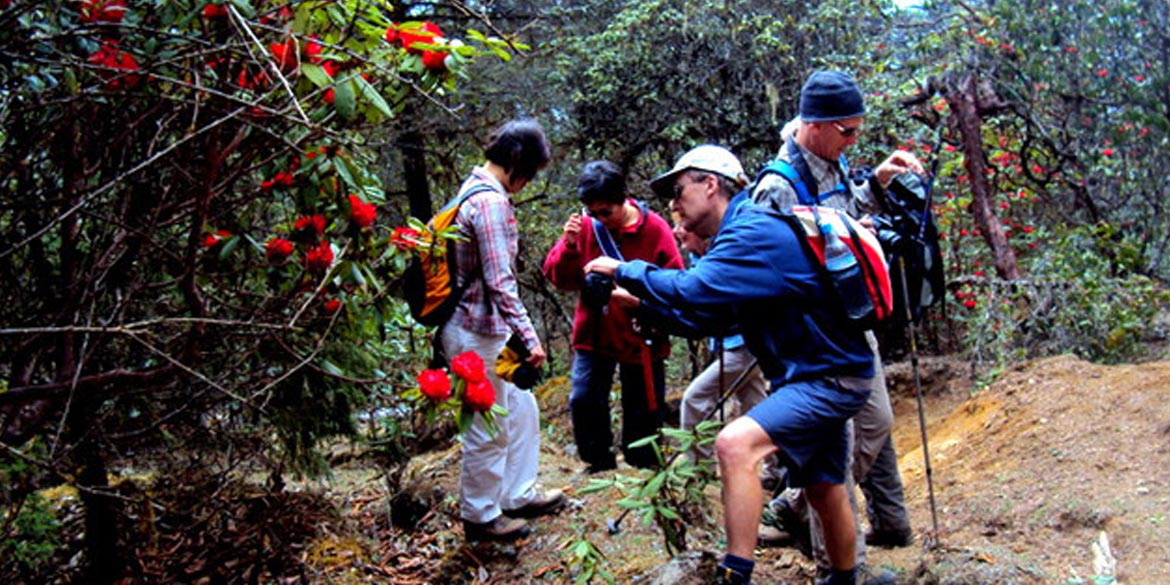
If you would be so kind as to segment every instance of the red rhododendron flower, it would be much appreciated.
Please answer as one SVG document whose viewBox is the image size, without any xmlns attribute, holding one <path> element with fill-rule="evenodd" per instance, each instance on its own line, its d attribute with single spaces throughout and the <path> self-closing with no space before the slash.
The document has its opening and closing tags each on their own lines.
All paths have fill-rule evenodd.
<svg viewBox="0 0 1170 585">
<path fill-rule="evenodd" d="M 443 370 L 437 369 L 429 369 L 422 372 L 418 375 L 417 379 L 421 393 L 428 398 L 436 402 L 442 402 L 447 400 L 451 394 L 451 383 L 449 377 Z"/>
<path fill-rule="evenodd" d="M 317 245 L 310 248 L 305 255 L 305 265 L 308 270 L 315 273 L 322 273 L 326 271 L 332 263 L 334 258 L 334 254 L 328 241 L 322 241 Z"/>
<path fill-rule="evenodd" d="M 376 216 L 376 206 L 371 203 L 364 203 L 358 196 L 350 194 L 348 197 L 351 209 L 351 220 L 360 227 L 368 227 L 373 224 Z"/>
<path fill-rule="evenodd" d="M 319 63 L 321 59 L 320 56 L 324 48 L 316 37 L 311 37 L 307 42 L 304 51 L 305 58 L 312 63 Z"/>
<path fill-rule="evenodd" d="M 297 48 L 296 41 L 291 38 L 283 43 L 270 44 L 269 48 L 274 60 L 282 71 L 290 71 L 295 70 L 298 64 L 297 59 Z"/>
<path fill-rule="evenodd" d="M 311 216 L 303 216 L 297 219 L 294 225 L 295 231 L 305 231 L 312 230 L 315 235 L 319 236 L 323 235 L 326 227 L 326 220 L 324 216 L 316 214 Z"/>
<path fill-rule="evenodd" d="M 203 241 L 203 246 L 206 248 L 210 248 L 216 245 L 221 241 L 232 236 L 231 231 L 219 230 L 214 233 L 205 235 Z"/>
<path fill-rule="evenodd" d="M 485 366 L 481 357 L 473 351 L 467 351 L 453 358 L 450 363 L 451 370 L 469 383 L 481 381 L 485 379 Z"/>
<path fill-rule="evenodd" d="M 971 299 L 967 299 L 962 305 L 968 309 L 973 309 L 977 306 L 977 302 L 975 300 Z"/>
<path fill-rule="evenodd" d="M 430 70 L 441 72 L 447 69 L 446 61 L 448 53 L 440 51 L 423 51 L 422 56 L 422 60 L 424 67 Z"/>
<path fill-rule="evenodd" d="M 1102 151 L 1103 156 L 1109 157 L 1113 155 L 1114 154 L 1114 150 L 1110 148 L 1107 148 Z"/>
<path fill-rule="evenodd" d="M 229 15 L 226 6 L 210 3 L 203 7 L 203 17 L 209 19 L 225 18 Z"/>
<path fill-rule="evenodd" d="M 390 240 L 400 251 L 405 251 L 416 247 L 419 243 L 419 239 L 420 235 L 418 231 L 409 227 L 396 227 L 393 231 Z"/>
<path fill-rule="evenodd" d="M 116 42 L 107 42 L 87 59 L 89 63 L 102 67 L 120 71 L 113 71 L 103 70 L 98 73 L 105 81 L 105 86 L 112 90 L 123 89 L 131 89 L 139 83 L 139 75 L 123 73 L 138 71 L 140 66 L 131 54 L 120 51 Z"/>
<path fill-rule="evenodd" d="M 101 22 L 116 23 L 122 22 L 125 14 L 125 0 L 82 0 L 80 9 L 82 22 L 91 23 Z"/>
<path fill-rule="evenodd" d="M 438 26 L 430 22 L 424 22 L 419 26 L 398 28 L 398 37 L 403 47 L 413 54 L 420 54 L 423 50 L 412 48 L 416 43 L 433 44 L 436 42 L 436 38 L 444 36 Z"/>
<path fill-rule="evenodd" d="M 484 412 L 490 410 L 495 402 L 495 391 L 493 385 L 486 379 L 475 382 L 468 382 L 463 401 L 466 406 L 477 412 Z"/>
<path fill-rule="evenodd" d="M 277 237 L 269 241 L 266 245 L 266 257 L 271 262 L 279 262 L 284 260 L 292 254 L 294 250 L 294 246 L 292 242 L 286 239 Z"/>
</svg>

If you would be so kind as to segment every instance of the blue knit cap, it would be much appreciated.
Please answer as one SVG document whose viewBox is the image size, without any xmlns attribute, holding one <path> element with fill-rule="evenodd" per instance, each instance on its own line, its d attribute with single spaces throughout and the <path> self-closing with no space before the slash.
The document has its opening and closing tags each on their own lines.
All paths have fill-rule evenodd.
<svg viewBox="0 0 1170 585">
<path fill-rule="evenodd" d="M 800 118 L 807 122 L 825 122 L 864 116 L 865 110 L 862 96 L 858 86 L 852 77 L 840 71 L 832 70 L 821 70 L 813 73 L 808 79 L 802 89 L 800 99 Z"/>
</svg>

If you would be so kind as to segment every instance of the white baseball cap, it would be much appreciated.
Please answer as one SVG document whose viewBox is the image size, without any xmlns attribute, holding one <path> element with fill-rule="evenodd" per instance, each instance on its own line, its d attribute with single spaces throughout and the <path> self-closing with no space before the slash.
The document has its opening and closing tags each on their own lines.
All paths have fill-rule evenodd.
<svg viewBox="0 0 1170 585">
<path fill-rule="evenodd" d="M 661 198 L 673 198 L 673 186 L 675 177 L 680 173 L 690 170 L 695 170 L 714 173 L 732 180 L 742 187 L 747 184 L 747 178 L 739 159 L 728 150 L 720 146 L 707 144 L 695 147 L 680 157 L 671 170 L 652 179 L 650 183 L 651 188 L 656 195 Z"/>
</svg>

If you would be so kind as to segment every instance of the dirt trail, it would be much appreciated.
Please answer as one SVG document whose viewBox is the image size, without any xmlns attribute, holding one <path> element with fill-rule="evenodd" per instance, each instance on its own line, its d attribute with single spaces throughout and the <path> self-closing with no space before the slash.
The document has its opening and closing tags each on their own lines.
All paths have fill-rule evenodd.
<svg viewBox="0 0 1170 585">
<path fill-rule="evenodd" d="M 963 364 L 943 359 L 922 361 L 922 371 L 940 532 L 936 549 L 924 549 L 931 524 L 916 407 L 909 370 L 904 363 L 890 366 L 888 374 L 897 415 L 896 441 L 918 544 L 898 550 L 870 549 L 870 563 L 895 571 L 901 583 L 1106 583 L 1106 566 L 1094 566 L 1093 543 L 1107 534 L 1118 583 L 1170 584 L 1170 361 L 1120 366 L 1095 366 L 1069 356 L 1034 361 L 1003 374 L 992 386 L 973 392 Z M 379 560 L 380 573 L 408 583 L 564 583 L 572 580 L 567 567 L 572 543 L 585 538 L 604 553 L 603 567 L 621 583 L 641 581 L 668 560 L 656 527 L 644 525 L 631 515 L 619 536 L 608 536 L 604 522 L 619 515 L 615 494 L 577 494 L 589 481 L 567 449 L 571 440 L 564 402 L 564 380 L 546 385 L 540 396 L 548 426 L 544 436 L 541 478 L 546 485 L 567 488 L 574 503 L 567 513 L 535 521 L 536 533 L 516 546 L 465 545 L 456 517 L 458 446 L 416 459 L 407 484 L 431 498 L 432 506 L 397 524 L 414 530 L 386 529 L 378 482 L 368 478 L 360 489 L 333 487 L 352 503 L 355 497 L 368 504 L 350 507 L 348 514 L 372 539 L 364 556 Z M 792 549 L 760 549 L 755 583 L 809 583 L 813 566 Z M 707 492 L 714 504 L 709 525 L 691 527 L 691 548 L 719 552 L 723 547 L 717 488 Z M 696 573 L 680 582 L 703 583 Z M 636 471 L 622 466 L 617 473 L 635 475 Z"/>
</svg>

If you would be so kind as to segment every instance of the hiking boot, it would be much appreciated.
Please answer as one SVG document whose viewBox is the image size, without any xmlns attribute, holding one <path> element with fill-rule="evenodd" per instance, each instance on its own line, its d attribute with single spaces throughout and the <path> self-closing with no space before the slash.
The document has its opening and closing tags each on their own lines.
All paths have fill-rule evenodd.
<svg viewBox="0 0 1170 585">
<path fill-rule="evenodd" d="M 768 523 L 762 522 L 758 527 L 757 536 L 757 546 L 762 547 L 781 547 L 793 545 L 793 539 L 788 533 Z"/>
<path fill-rule="evenodd" d="M 465 520 L 463 522 L 465 538 L 470 541 L 513 541 L 528 535 L 531 530 L 526 521 L 521 519 L 512 518 L 502 513 L 491 521 L 484 523 L 477 523 Z"/>
<path fill-rule="evenodd" d="M 720 565 L 717 568 L 712 584 L 715 585 L 751 585 L 750 578 L 728 567 Z"/>
<path fill-rule="evenodd" d="M 768 504 L 768 510 L 772 519 L 770 525 L 786 533 L 790 539 L 790 545 L 798 550 L 807 558 L 812 558 L 812 545 L 808 519 L 800 516 L 791 506 L 787 499 L 782 496 L 774 499 Z"/>
<path fill-rule="evenodd" d="M 591 475 L 613 470 L 617 467 L 616 462 L 612 460 L 595 463 L 590 463 L 584 468 L 583 473 Z"/>
<path fill-rule="evenodd" d="M 558 512 L 565 504 L 567 500 L 562 490 L 558 489 L 553 489 L 538 493 L 537 497 L 520 508 L 509 510 L 503 510 L 505 515 L 515 518 L 533 518 Z"/>
<path fill-rule="evenodd" d="M 869 531 L 865 535 L 865 541 L 867 545 L 872 546 L 888 548 L 899 548 L 908 546 L 914 541 L 913 531 L 909 528 L 891 530 L 879 529 Z"/>
</svg>

